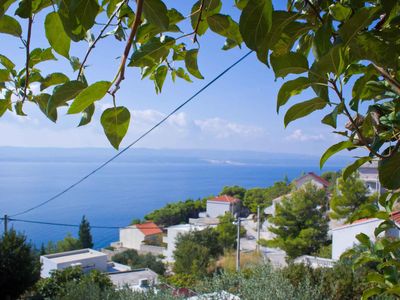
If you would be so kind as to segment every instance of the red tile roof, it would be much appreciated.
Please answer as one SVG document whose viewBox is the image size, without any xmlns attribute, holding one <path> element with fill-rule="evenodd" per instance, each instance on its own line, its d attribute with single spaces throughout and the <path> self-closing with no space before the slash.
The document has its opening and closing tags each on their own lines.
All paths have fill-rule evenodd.
<svg viewBox="0 0 400 300">
<path fill-rule="evenodd" d="M 215 201 L 231 203 L 236 203 L 240 202 L 240 199 L 235 198 L 227 195 L 222 195 L 218 196 L 214 198 L 210 199 L 210 201 Z"/>
<path fill-rule="evenodd" d="M 146 236 L 158 234 L 161 234 L 162 232 L 162 231 L 155 223 L 151 222 L 146 222 L 142 224 L 136 224 L 135 226 Z"/>
<path fill-rule="evenodd" d="M 313 178 L 317 181 L 324 185 L 326 187 L 327 187 L 331 184 L 328 181 L 319 176 L 312 172 L 308 172 L 310 173 L 306 174 L 299 178 L 295 180 L 295 182 L 299 181 L 307 177 L 311 177 Z"/>
<path fill-rule="evenodd" d="M 391 215 L 391 219 L 395 222 L 399 224 L 400 224 L 400 210 L 398 211 L 392 212 Z"/>
<path fill-rule="evenodd" d="M 345 224 L 341 226 L 337 227 L 338 228 L 346 227 L 349 226 L 357 224 L 361 224 L 365 222 L 367 222 L 372 220 L 376 220 L 378 219 L 370 218 L 364 218 L 355 221 L 349 224 Z M 398 224 L 400 224 L 400 211 L 394 211 L 396 212 L 392 212 L 390 216 L 391 220 Z"/>
</svg>

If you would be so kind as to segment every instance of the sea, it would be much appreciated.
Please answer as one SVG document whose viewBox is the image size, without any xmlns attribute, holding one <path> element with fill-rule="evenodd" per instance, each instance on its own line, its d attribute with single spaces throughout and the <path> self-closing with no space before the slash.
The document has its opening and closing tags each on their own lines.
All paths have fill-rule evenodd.
<svg viewBox="0 0 400 300">
<path fill-rule="evenodd" d="M 130 149 L 102 169 L 60 196 L 40 207 L 22 215 L 12 216 L 50 199 L 88 174 L 115 154 L 115 150 L 95 148 L 73 149 L 39 148 L 22 148 L 2 147 L 0 151 L 0 216 L 7 215 L 19 221 L 10 221 L 9 226 L 25 234 L 30 241 L 38 247 L 42 244 L 63 239 L 69 233 L 77 237 L 78 228 L 67 225 L 79 225 L 83 214 L 93 226 L 122 227 L 129 225 L 131 220 L 144 217 L 144 215 L 169 203 L 189 199 L 196 199 L 211 195 L 217 195 L 224 186 L 237 185 L 247 188 L 267 187 L 287 176 L 291 181 L 305 172 L 313 172 L 320 174 L 325 171 L 338 171 L 351 161 L 351 157 L 337 156 L 330 160 L 322 171 L 319 167 L 319 157 L 309 155 L 240 151 L 149 149 Z M 119 233 L 118 228 L 92 229 L 95 248 L 102 248 L 117 240 Z M 64 226 L 30 223 L 31 221 L 38 222 L 66 224 Z M 2 233 L 4 224 L 0 223 L 0 230 Z"/>
</svg>

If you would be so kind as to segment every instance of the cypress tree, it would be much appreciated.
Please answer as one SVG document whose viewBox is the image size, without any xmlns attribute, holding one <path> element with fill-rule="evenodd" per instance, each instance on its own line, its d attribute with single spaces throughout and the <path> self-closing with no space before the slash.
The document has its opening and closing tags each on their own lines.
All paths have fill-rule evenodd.
<svg viewBox="0 0 400 300">
<path fill-rule="evenodd" d="M 90 224 L 84 215 L 82 218 L 79 228 L 79 240 L 82 248 L 92 248 L 93 246 L 91 231 Z"/>
</svg>

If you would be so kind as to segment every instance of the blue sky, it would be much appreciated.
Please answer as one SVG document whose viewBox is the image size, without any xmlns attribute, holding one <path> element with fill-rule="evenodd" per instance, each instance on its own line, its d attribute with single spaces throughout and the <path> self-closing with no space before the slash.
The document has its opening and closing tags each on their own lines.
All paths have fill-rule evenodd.
<svg viewBox="0 0 400 300">
<path fill-rule="evenodd" d="M 285 129 L 283 123 L 283 118 L 286 106 L 278 116 L 276 112 L 276 96 L 283 80 L 275 81 L 273 72 L 257 60 L 253 54 L 203 93 L 163 126 L 140 143 L 138 147 L 189 149 L 193 148 L 216 149 L 252 150 L 272 152 L 320 154 L 330 145 L 339 141 L 330 128 L 321 124 L 320 120 L 327 112 L 321 111 L 303 120 L 293 122 Z M 161 94 L 156 95 L 152 81 L 140 79 L 139 69 L 128 68 L 125 80 L 117 98 L 118 104 L 127 106 L 132 112 L 131 126 L 122 146 L 128 143 L 163 117 L 224 69 L 248 51 L 246 47 L 225 52 L 220 50 L 225 40 L 210 32 L 200 38 L 199 68 L 206 80 L 196 80 L 192 84 L 178 79 L 174 84 L 168 77 Z M 97 104 L 96 113 L 91 124 L 77 129 L 80 115 L 67 115 L 65 110 L 59 112 L 59 121 L 55 124 L 48 120 L 35 106 L 26 106 L 25 111 L 29 117 L 19 117 L 8 113 L 0 120 L 1 146 L 46 147 L 111 147 L 105 137 L 99 122 L 101 111 L 111 105 L 111 98 L 106 98 Z M 124 43 L 117 42 L 111 37 L 100 42 L 93 52 L 88 62 L 90 66 L 85 73 L 90 83 L 100 80 L 112 80 L 119 65 L 118 57 L 123 51 Z M 10 57 L 22 68 L 24 61 L 24 49 L 20 48 L 20 41 L 16 38 L 2 36 L 3 53 Z M 60 57 L 57 62 L 43 63 L 38 66 L 45 74 L 61 70 L 73 78 L 69 64 L 64 58 Z M 32 47 L 49 47 L 44 37 L 43 16 L 39 15 L 34 25 Z M 191 1 L 167 1 L 168 6 L 177 8 L 181 11 L 189 13 Z M 71 55 L 82 57 L 87 47 L 86 41 L 71 48 Z M 312 92 L 306 92 L 300 96 L 293 98 L 291 104 L 313 98 Z M 237 14 L 230 6 L 233 1 L 224 1 L 223 12 Z"/>
</svg>

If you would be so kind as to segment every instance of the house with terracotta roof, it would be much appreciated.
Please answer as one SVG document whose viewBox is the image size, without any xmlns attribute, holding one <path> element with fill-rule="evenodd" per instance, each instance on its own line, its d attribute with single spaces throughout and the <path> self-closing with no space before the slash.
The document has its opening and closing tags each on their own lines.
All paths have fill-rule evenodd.
<svg viewBox="0 0 400 300">
<path fill-rule="evenodd" d="M 359 243 L 356 237 L 358 234 L 363 233 L 370 237 L 371 241 L 375 241 L 374 231 L 379 225 L 383 220 L 375 218 L 369 218 L 365 219 L 361 219 L 349 224 L 332 229 L 332 259 L 339 259 L 342 254 L 347 250 L 352 248 Z M 391 218 L 398 226 L 397 228 L 393 228 L 385 232 L 381 233 L 380 237 L 381 236 L 396 238 L 400 238 L 400 211 L 396 211 L 391 214 Z"/>
<path fill-rule="evenodd" d="M 293 181 L 293 183 L 296 187 L 298 189 L 304 186 L 309 183 L 310 183 L 317 187 L 317 188 L 326 189 L 329 187 L 330 183 L 321 177 L 312 172 L 310 172 Z"/>
<path fill-rule="evenodd" d="M 119 234 L 120 238 L 119 243 L 119 247 L 130 249 L 141 250 L 144 245 L 153 245 L 158 244 L 162 241 L 162 237 L 163 231 L 153 222 L 145 222 L 145 223 L 128 226 L 119 230 Z"/>
<path fill-rule="evenodd" d="M 221 195 L 208 200 L 207 199 L 206 210 L 206 216 L 212 218 L 216 218 L 220 216 L 223 216 L 226 212 L 230 212 L 231 214 L 235 215 L 240 213 L 241 202 L 239 199 L 226 195 Z"/>
</svg>

